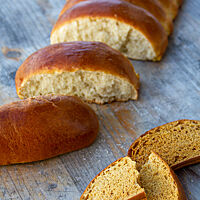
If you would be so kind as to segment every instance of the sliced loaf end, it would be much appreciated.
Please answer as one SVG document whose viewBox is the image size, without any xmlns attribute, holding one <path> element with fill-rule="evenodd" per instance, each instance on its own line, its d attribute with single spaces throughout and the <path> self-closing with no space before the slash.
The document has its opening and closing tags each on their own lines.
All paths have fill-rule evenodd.
<svg viewBox="0 0 200 200">
<path fill-rule="evenodd" d="M 117 199 L 126 200 L 141 200 L 141 199 L 145 200 L 146 196 L 143 187 L 142 189 L 138 183 L 139 177 L 139 173 L 136 169 L 136 163 L 133 161 L 128 157 L 124 157 L 116 161 L 110 165 L 97 175 L 90 183 L 82 195 L 80 199 L 83 200 L 93 200 L 91 199 L 100 200 L 113 200 Z"/>
<path fill-rule="evenodd" d="M 155 200 L 153 199 L 160 200 L 168 199 L 173 200 L 186 200 L 186 195 L 185 197 L 184 191 L 177 177 L 167 164 L 159 155 L 154 152 L 152 152 L 149 157 L 149 158 L 148 162 L 144 165 L 143 164 L 142 168 L 140 172 L 140 179 L 142 187 L 144 187 L 148 200 Z"/>
</svg>

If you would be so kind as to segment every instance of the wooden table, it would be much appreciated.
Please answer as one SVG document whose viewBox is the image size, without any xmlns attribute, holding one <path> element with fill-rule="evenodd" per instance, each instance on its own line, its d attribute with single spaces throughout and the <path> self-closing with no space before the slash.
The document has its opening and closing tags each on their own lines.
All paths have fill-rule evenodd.
<svg viewBox="0 0 200 200">
<path fill-rule="evenodd" d="M 114 103 L 102 106 L 92 105 L 98 115 L 100 122 L 100 130 L 99 135 L 95 143 L 88 148 L 44 161 L 30 164 L 7 166 L 0 167 L 0 199 L 53 199 L 51 200 L 59 199 L 74 200 L 79 199 L 80 195 L 93 177 L 109 164 L 118 158 L 126 155 L 130 144 L 140 135 L 149 129 L 162 124 L 175 120 L 184 118 L 193 119 L 200 119 L 200 11 L 200 0 L 186 0 L 175 22 L 175 28 L 174 33 L 170 38 L 168 49 L 164 59 L 159 63 L 133 61 L 136 70 L 141 75 L 141 84 L 140 97 L 138 101 L 130 101 L 126 103 Z M 0 0 L 0 45 L 1 49 L 0 54 L 0 104 L 4 104 L 18 99 L 15 90 L 14 78 L 17 69 L 25 59 L 25 58 L 38 49 L 49 44 L 49 39 L 52 26 L 55 22 L 60 11 L 66 0 Z M 200 200 L 200 163 L 177 171 L 179 177 L 190 200 Z"/>
</svg>

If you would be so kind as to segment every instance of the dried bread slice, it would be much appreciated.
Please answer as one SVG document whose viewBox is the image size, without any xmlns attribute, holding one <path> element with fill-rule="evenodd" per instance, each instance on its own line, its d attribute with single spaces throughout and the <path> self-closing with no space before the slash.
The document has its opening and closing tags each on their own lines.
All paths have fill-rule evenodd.
<svg viewBox="0 0 200 200">
<path fill-rule="evenodd" d="M 168 41 L 167 33 L 157 19 L 147 11 L 139 7 L 122 0 L 101 0 L 97 1 L 89 0 L 88 1 L 80 2 L 69 9 L 60 16 L 53 29 L 51 35 L 51 44 L 74 41 L 99 41 L 107 44 L 115 49 L 119 50 L 125 55 L 133 59 L 144 60 L 152 60 L 156 61 L 161 59 L 166 49 Z"/>
<path fill-rule="evenodd" d="M 90 183 L 82 195 L 80 199 L 81 200 L 136 200 L 146 200 L 146 196 L 144 190 L 145 189 L 142 189 L 138 183 L 139 177 L 139 173 L 136 169 L 136 163 L 133 161 L 128 157 L 124 157 L 116 161 L 110 165 L 98 174 Z"/>
<path fill-rule="evenodd" d="M 17 93 L 20 98 L 24 98 L 50 94 L 77 96 L 88 102 L 93 102 L 101 104 L 114 101 L 126 101 L 130 99 L 136 100 L 138 96 L 139 82 L 139 77 L 135 72 L 133 66 L 129 60 L 119 52 L 104 44 L 99 42 L 73 42 L 69 43 L 64 43 L 52 45 L 39 50 L 27 58 L 17 71 L 15 79 Z"/>
<path fill-rule="evenodd" d="M 183 189 L 177 177 L 164 160 L 157 154 L 153 152 L 149 155 L 149 159 L 146 164 L 143 165 L 140 171 L 140 178 L 141 186 L 144 187 L 147 197 L 148 200 L 186 200 L 186 197 Z"/>
<path fill-rule="evenodd" d="M 125 0 L 132 4 L 140 7 L 144 9 L 153 15 L 162 25 L 168 34 L 169 34 L 172 32 L 173 28 L 173 24 L 171 19 L 169 19 L 165 12 L 165 11 L 162 7 L 162 5 L 157 1 L 159 0 Z M 87 0 L 68 0 L 59 15 L 60 16 L 67 10 L 78 3 L 84 1 L 89 1 Z M 97 0 L 92 0 L 95 1 Z"/>
<path fill-rule="evenodd" d="M 141 136 L 133 143 L 129 149 L 128 154 L 131 158 L 137 162 L 137 166 L 140 171 L 142 166 L 148 159 L 149 154 L 153 151 L 157 152 L 168 164 L 174 170 L 188 165 L 200 162 L 200 121 L 190 120 L 179 120 L 155 128 L 147 132 Z"/>
</svg>

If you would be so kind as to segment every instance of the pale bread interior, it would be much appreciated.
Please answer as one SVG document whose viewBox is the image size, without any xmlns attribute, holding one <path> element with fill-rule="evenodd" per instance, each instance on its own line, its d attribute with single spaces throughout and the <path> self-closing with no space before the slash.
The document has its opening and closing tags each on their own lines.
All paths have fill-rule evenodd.
<svg viewBox="0 0 200 200">
<path fill-rule="evenodd" d="M 137 30 L 125 23 L 120 22 L 114 19 L 104 18 L 83 18 L 79 19 L 76 19 L 61 26 L 59 29 L 55 30 L 51 36 L 51 44 L 63 42 L 78 41 L 97 41 L 105 43 L 115 49 L 120 51 L 127 56 L 133 59 L 146 60 L 151 60 L 156 59 L 156 54 L 151 44 L 140 31 Z"/>
<path fill-rule="evenodd" d="M 33 75 L 28 79 L 23 82 L 19 90 L 18 94 L 20 98 L 25 98 L 37 96 L 41 95 L 54 94 L 66 95 L 77 96 L 88 102 L 93 102 L 102 104 L 107 102 L 118 101 L 126 101 L 130 99 L 137 99 L 137 92 L 133 85 L 126 79 L 106 73 L 99 71 L 91 71 L 79 70 L 74 72 L 63 72 L 45 73 Z"/>
<path fill-rule="evenodd" d="M 170 169 L 164 161 L 158 156 L 154 153 L 150 154 L 148 162 L 144 165 L 143 165 L 141 170 L 140 171 L 140 176 L 141 186 L 144 187 L 147 197 L 148 200 L 179 200 L 179 196 L 180 196 L 177 184 L 172 175 L 170 171 Z"/>
<path fill-rule="evenodd" d="M 128 199 L 144 192 L 144 188 L 143 190 L 138 183 L 139 178 L 139 174 L 137 170 L 136 169 L 136 165 L 134 161 L 133 161 L 128 157 L 124 157 L 119 161 L 115 162 L 111 165 L 105 170 L 100 173 L 89 185 L 86 190 L 83 194 L 81 200 L 128 200 Z"/>
<path fill-rule="evenodd" d="M 132 146 L 132 155 L 130 155 L 135 162 L 136 160 L 138 169 L 140 169 L 142 165 L 146 162 L 151 151 L 155 151 L 167 162 L 169 166 L 173 166 L 188 160 L 192 158 L 198 157 L 200 154 L 200 122 L 196 121 L 184 120 L 179 120 L 181 121 L 176 121 L 159 127 L 151 130 L 145 135 L 137 140 L 134 146 Z"/>
</svg>

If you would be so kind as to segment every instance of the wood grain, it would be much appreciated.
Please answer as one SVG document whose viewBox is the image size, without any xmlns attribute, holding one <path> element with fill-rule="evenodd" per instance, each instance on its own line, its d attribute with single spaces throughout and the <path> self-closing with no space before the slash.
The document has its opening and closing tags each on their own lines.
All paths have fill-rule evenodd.
<svg viewBox="0 0 200 200">
<path fill-rule="evenodd" d="M 200 17 L 199 13 L 200 5 L 200 0 L 185 1 L 175 22 L 175 28 L 174 33 L 170 38 L 168 50 L 163 60 L 158 63 L 133 61 L 136 71 L 141 75 L 141 87 L 139 100 L 100 106 L 92 105 L 97 113 L 100 120 L 100 133 L 95 143 L 88 148 L 48 160 L 29 164 L 0 167 L 0 199 L 51 199 L 49 200 L 61 199 L 74 200 L 79 199 L 80 195 L 93 177 L 109 164 L 118 158 L 126 155 L 129 147 L 133 140 L 146 131 L 156 126 L 172 121 L 183 118 L 194 119 L 200 119 L 200 31 Z M 52 26 L 55 22 L 60 11 L 66 0 L 34 0 L 30 1 L 22 0 L 10 0 L 8 1 L 0 0 L 1 5 L 0 10 L 0 94 L 0 104 L 4 104 L 18 99 L 15 90 L 14 79 L 16 71 L 26 57 L 36 50 L 49 44 L 49 38 Z M 189 200 L 198 200 L 200 195 L 200 166 L 199 164 L 176 171 L 183 185 Z"/>
</svg>

